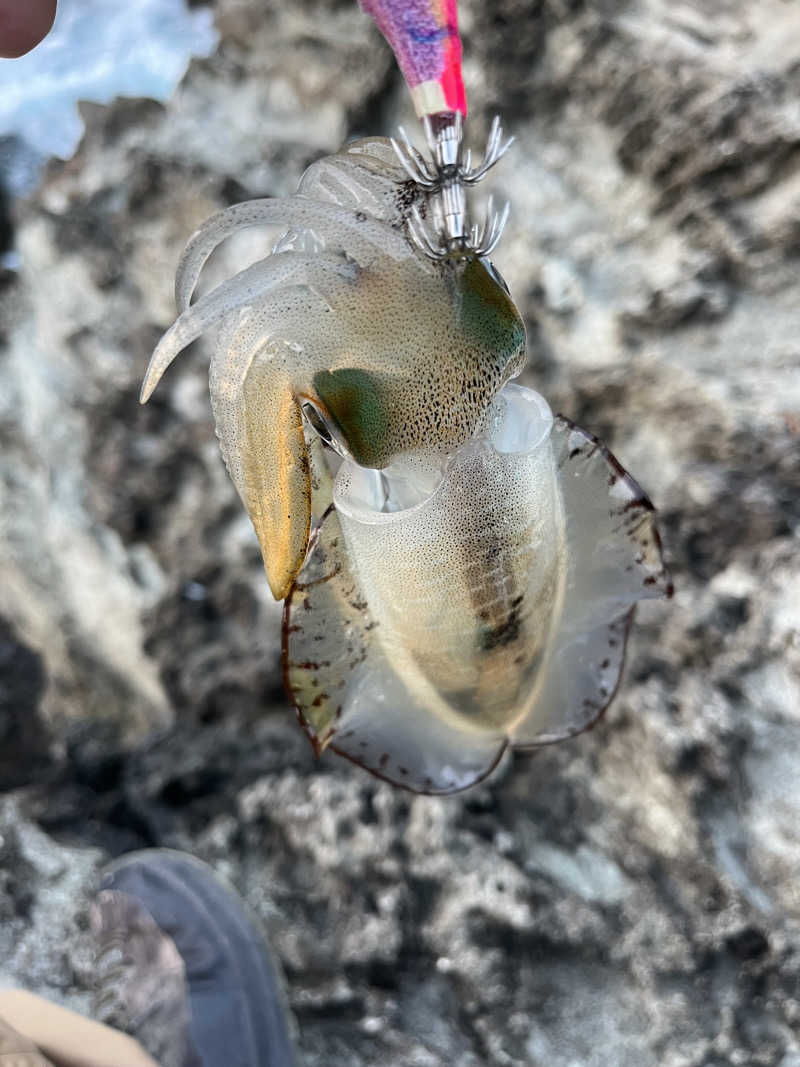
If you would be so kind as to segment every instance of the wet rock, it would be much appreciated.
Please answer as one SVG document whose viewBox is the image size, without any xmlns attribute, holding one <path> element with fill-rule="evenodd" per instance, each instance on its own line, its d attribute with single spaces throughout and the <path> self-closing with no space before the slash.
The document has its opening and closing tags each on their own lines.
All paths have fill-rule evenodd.
<svg viewBox="0 0 800 1067">
<path fill-rule="evenodd" d="M 34 781 L 43 773 L 49 762 L 49 739 L 47 730 L 40 716 L 40 702 L 44 689 L 45 679 L 41 656 L 21 642 L 8 622 L 0 618 L 0 791 L 6 791 Z"/>
<path fill-rule="evenodd" d="M 270 600 L 254 536 L 219 459 L 207 398 L 205 342 L 183 357 L 144 410 L 135 399 L 152 343 L 171 321 L 173 269 L 185 238 L 208 214 L 238 198 L 291 191 L 304 164 L 356 132 L 390 132 L 405 107 L 385 47 L 354 5 L 332 2 L 286 5 L 227 0 L 215 6 L 222 41 L 216 56 L 195 64 L 167 106 L 137 100 L 84 110 L 87 132 L 74 161 L 50 164 L 40 190 L 15 216 L 21 272 L 0 289 L 0 661 L 0 701 L 11 707 L 0 764 L 15 792 L 0 809 L 2 975 L 81 1007 L 88 1004 L 90 946 L 80 920 L 100 860 L 132 848 L 163 844 L 197 851 L 232 879 L 264 922 L 286 969 L 307 1063 L 349 1065 L 675 1067 L 739 1064 L 795 1066 L 800 1022 L 800 840 L 800 588 L 798 582 L 800 379 L 797 373 L 798 47 L 789 5 L 560 4 L 462 3 L 474 140 L 498 108 L 518 141 L 494 180 L 514 209 L 496 261 L 528 318 L 531 358 L 525 377 L 567 415 L 602 436 L 655 500 L 676 589 L 673 602 L 645 604 L 634 629 L 623 687 L 602 723 L 574 742 L 505 760 L 489 784 L 450 800 L 406 797 L 330 755 L 315 761 L 280 692 L 279 609 Z M 271 238 L 253 230 L 209 262 L 209 286 L 262 252 Z"/>
</svg>

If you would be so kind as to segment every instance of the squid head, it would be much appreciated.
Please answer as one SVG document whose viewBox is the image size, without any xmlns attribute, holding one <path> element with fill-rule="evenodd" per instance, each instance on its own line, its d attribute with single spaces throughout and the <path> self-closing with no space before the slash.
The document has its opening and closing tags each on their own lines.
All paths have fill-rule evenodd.
<svg viewBox="0 0 800 1067">
<path fill-rule="evenodd" d="M 506 382 L 520 372 L 524 361 L 525 333 L 520 315 L 491 266 L 473 254 L 435 261 L 422 254 L 406 236 L 406 223 L 414 205 L 425 213 L 424 194 L 405 175 L 386 140 L 359 141 L 309 167 L 294 197 L 251 201 L 231 207 L 210 218 L 190 239 L 177 271 L 176 294 L 179 316 L 155 349 L 142 387 L 142 402 L 146 401 L 175 355 L 209 328 L 219 328 L 210 374 L 212 406 L 224 460 L 258 534 L 270 586 L 276 600 L 286 596 L 306 557 L 311 525 L 311 474 L 303 419 L 309 417 L 339 452 L 363 467 L 379 469 L 410 455 L 442 462 L 480 432 L 493 401 Z M 220 242 L 243 227 L 275 226 L 285 233 L 272 252 L 190 305 L 203 264 Z"/>
</svg>

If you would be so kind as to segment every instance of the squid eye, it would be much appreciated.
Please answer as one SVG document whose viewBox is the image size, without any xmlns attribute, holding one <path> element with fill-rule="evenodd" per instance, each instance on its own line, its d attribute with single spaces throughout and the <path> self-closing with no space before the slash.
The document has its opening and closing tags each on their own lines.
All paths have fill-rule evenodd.
<svg viewBox="0 0 800 1067">
<path fill-rule="evenodd" d="M 510 290 L 504 278 L 496 268 L 491 260 L 485 257 L 482 261 L 488 273 L 496 283 L 500 285 L 504 289 L 506 293 L 510 295 Z"/>
<path fill-rule="evenodd" d="M 307 421 L 327 447 L 331 449 L 344 458 L 349 458 L 349 453 L 335 432 L 315 405 L 310 401 L 305 401 L 302 405 L 302 412 Z"/>
</svg>

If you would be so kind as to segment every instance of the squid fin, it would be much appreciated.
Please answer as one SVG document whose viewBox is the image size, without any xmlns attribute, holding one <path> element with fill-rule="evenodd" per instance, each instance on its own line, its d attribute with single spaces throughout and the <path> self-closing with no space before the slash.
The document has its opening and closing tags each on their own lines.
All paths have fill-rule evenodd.
<svg viewBox="0 0 800 1067">
<path fill-rule="evenodd" d="M 641 488 L 600 441 L 562 416 L 556 417 L 552 437 L 558 475 L 565 508 L 568 569 L 561 624 L 551 641 L 542 670 L 542 677 L 533 706 L 515 730 L 511 743 L 518 747 L 555 742 L 574 735 L 589 727 L 608 706 L 620 682 L 628 631 L 637 600 L 672 595 L 672 584 L 664 565 L 653 506 Z"/>
</svg>

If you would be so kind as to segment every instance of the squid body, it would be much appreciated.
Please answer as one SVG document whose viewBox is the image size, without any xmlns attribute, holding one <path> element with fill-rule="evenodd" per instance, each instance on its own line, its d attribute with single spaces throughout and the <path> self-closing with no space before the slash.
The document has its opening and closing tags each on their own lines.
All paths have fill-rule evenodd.
<svg viewBox="0 0 800 1067">
<path fill-rule="evenodd" d="M 209 327 L 219 327 L 210 375 L 212 405 L 224 459 L 256 529 L 273 595 L 284 604 L 283 661 L 286 687 L 316 751 L 329 747 L 393 783 L 418 792 L 450 793 L 481 781 L 507 749 L 555 742 L 587 728 L 607 706 L 618 684 L 629 623 L 637 599 L 670 594 L 652 507 L 642 491 L 598 440 L 550 411 L 541 395 L 509 383 L 524 365 L 525 329 L 503 283 L 486 259 L 467 253 L 436 260 L 424 255 L 407 236 L 410 212 L 425 213 L 425 195 L 397 164 L 388 141 L 362 140 L 308 168 L 295 197 L 238 204 L 211 218 L 190 240 L 178 268 L 175 293 L 180 316 L 158 344 L 143 383 L 145 401 L 176 354 Z M 242 226 L 278 226 L 285 233 L 269 255 L 190 305 L 201 269 L 215 246 Z"/>
<path fill-rule="evenodd" d="M 633 607 L 639 599 L 670 594 L 650 500 L 599 441 L 562 417 L 554 418 L 543 398 L 531 390 L 508 384 L 499 396 L 485 431 L 456 452 L 441 473 L 424 464 L 396 465 L 381 473 L 342 463 L 333 487 L 332 502 L 317 529 L 307 562 L 286 603 L 284 624 L 284 668 L 287 687 L 315 748 L 330 747 L 392 782 L 418 792 L 445 793 L 461 790 L 486 777 L 508 745 L 530 747 L 565 739 L 587 728 L 609 704 L 618 684 Z"/>
</svg>

